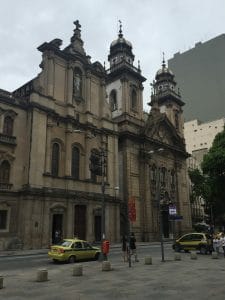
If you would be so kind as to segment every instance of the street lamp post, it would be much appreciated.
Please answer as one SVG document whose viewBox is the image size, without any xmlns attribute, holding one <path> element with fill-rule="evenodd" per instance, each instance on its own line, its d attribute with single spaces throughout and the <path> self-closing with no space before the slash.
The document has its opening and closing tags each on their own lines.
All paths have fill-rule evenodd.
<svg viewBox="0 0 225 300">
<path fill-rule="evenodd" d="M 103 251 L 103 243 L 106 237 L 105 232 L 105 185 L 106 167 L 106 153 L 104 149 L 102 147 L 100 150 L 101 172 L 101 182 L 102 200 L 102 210 L 101 227 L 102 234 L 101 241 L 102 258 L 100 259 L 104 260 L 106 258 L 105 255 Z"/>
<path fill-rule="evenodd" d="M 106 151 L 104 148 L 100 148 L 100 151 L 92 151 L 90 158 L 90 168 L 91 172 L 95 175 L 101 176 L 101 192 L 102 196 L 101 211 L 101 249 L 102 249 L 101 254 L 102 254 L 100 259 L 102 260 L 106 257 L 105 256 L 103 252 L 103 242 L 105 239 L 105 186 L 106 166 Z"/>
</svg>

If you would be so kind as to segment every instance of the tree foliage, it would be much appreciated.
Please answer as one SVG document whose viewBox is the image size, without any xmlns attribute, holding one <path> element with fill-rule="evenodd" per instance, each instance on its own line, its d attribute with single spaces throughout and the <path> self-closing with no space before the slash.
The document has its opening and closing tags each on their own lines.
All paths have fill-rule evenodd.
<svg viewBox="0 0 225 300">
<path fill-rule="evenodd" d="M 188 172 L 193 185 L 193 196 L 201 196 L 206 202 L 207 207 L 213 210 L 214 218 L 218 219 L 222 219 L 225 214 L 225 129 L 223 131 L 217 134 L 213 142 L 212 146 L 209 150 L 207 154 L 204 155 L 203 160 L 201 166 L 202 172 L 197 169 Z"/>
</svg>

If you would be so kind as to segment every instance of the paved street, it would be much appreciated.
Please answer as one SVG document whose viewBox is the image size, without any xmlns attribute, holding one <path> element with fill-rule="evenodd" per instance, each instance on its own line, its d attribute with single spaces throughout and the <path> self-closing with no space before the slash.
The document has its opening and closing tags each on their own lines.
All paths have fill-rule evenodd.
<svg viewBox="0 0 225 300">
<path fill-rule="evenodd" d="M 24 258 L 0 257 L 1 273 L 4 277 L 4 288 L 0 290 L 0 299 L 25 300 L 23 299 L 60 300 L 69 300 L 122 299 L 161 299 L 186 299 L 190 300 L 195 299 L 220 299 L 224 299 L 225 291 L 224 276 L 225 278 L 225 261 L 222 256 L 218 259 L 213 259 L 208 255 L 197 255 L 197 260 L 190 259 L 190 254 L 186 253 L 181 253 L 182 261 L 174 261 L 174 254 L 171 250 L 171 245 L 165 245 L 166 262 L 162 263 L 160 257 L 160 245 L 155 245 L 147 247 L 139 247 L 139 263 L 134 263 L 130 269 L 127 264 L 122 262 L 119 248 L 113 250 L 110 259 L 113 269 L 112 271 L 102 272 L 100 262 L 82 262 L 83 268 L 83 276 L 79 277 L 72 276 L 73 264 L 54 264 L 41 256 L 39 264 L 35 264 L 31 267 L 27 267 L 18 268 L 19 262 Z M 37 269 L 43 267 L 48 269 L 49 280 L 46 282 L 36 282 L 36 277 Z M 144 256 L 151 254 L 154 263 L 150 265 L 144 265 Z M 17 268 L 7 268 L 6 265 L 11 265 L 10 260 L 17 262 Z M 27 257 L 27 266 L 30 260 Z"/>
</svg>

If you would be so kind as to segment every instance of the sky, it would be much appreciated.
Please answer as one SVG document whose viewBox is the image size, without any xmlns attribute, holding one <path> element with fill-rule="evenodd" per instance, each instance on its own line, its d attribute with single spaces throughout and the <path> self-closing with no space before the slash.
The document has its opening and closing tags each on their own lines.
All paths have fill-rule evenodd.
<svg viewBox="0 0 225 300">
<path fill-rule="evenodd" d="M 109 53 L 110 43 L 117 38 L 119 27 L 119 20 L 121 20 L 124 37 L 132 43 L 135 57 L 134 65 L 137 66 L 139 59 L 143 76 L 147 78 L 144 84 L 144 109 L 149 110 L 147 103 L 150 99 L 151 90 L 150 85 L 157 71 L 161 66 L 164 51 L 166 61 L 178 52 L 182 53 L 194 47 L 197 42 L 205 42 L 225 32 L 225 0 L 219 0 L 89 0 L 19 0 L 0 0 L 0 89 L 12 91 L 34 78 L 40 71 L 41 53 L 37 49 L 42 43 L 50 41 L 55 38 L 63 39 L 62 49 L 70 43 L 70 39 L 73 34 L 74 27 L 73 22 L 78 19 L 81 25 L 81 36 L 84 42 L 84 47 L 86 54 L 91 56 L 91 62 L 99 61 L 108 67 L 107 57 Z"/>
</svg>

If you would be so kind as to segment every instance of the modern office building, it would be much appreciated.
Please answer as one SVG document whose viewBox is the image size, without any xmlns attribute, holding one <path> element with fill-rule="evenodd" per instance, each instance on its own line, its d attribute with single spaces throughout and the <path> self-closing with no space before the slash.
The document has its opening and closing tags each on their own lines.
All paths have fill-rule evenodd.
<svg viewBox="0 0 225 300">
<path fill-rule="evenodd" d="M 185 122 L 197 119 L 203 122 L 207 122 L 212 120 L 216 120 L 224 117 L 225 113 L 225 55 L 224 57 L 225 49 L 225 34 L 223 34 L 203 43 L 201 42 L 196 43 L 194 48 L 191 49 L 182 53 L 178 52 L 172 58 L 168 60 L 168 66 L 176 75 L 178 86 L 180 87 L 181 93 L 185 100 L 186 104 L 184 112 Z"/>
<path fill-rule="evenodd" d="M 199 166 L 202 161 L 204 155 L 212 145 L 213 141 L 215 137 L 219 132 L 223 131 L 225 124 L 225 118 L 221 118 L 221 119 L 203 123 L 198 120 L 189 121 L 184 123 L 184 134 L 187 152 L 193 156 L 197 164 L 198 164 Z"/>
</svg>

